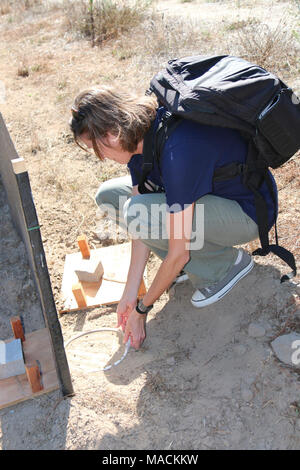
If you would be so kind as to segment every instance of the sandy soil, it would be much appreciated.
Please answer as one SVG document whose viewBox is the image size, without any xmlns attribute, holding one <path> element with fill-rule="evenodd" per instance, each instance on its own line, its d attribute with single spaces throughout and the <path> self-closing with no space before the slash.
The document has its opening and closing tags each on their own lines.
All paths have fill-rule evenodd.
<svg viewBox="0 0 300 470">
<path fill-rule="evenodd" d="M 0 436 L 2 449 L 174 449 L 298 449 L 300 444 L 299 370 L 287 366 L 277 360 L 270 345 L 273 338 L 289 331 L 300 331 L 296 317 L 299 276 L 292 282 L 280 284 L 280 275 L 285 269 L 278 259 L 271 256 L 265 259 L 256 259 L 255 269 L 218 303 L 199 311 L 190 305 L 193 290 L 189 281 L 162 295 L 148 316 L 146 341 L 140 351 L 131 350 L 121 364 L 107 372 L 100 371 L 111 355 L 117 360 L 124 351 L 120 337 L 111 333 L 88 336 L 75 342 L 67 349 L 75 395 L 63 400 L 58 390 L 0 411 Z M 77 251 L 76 238 L 85 232 L 94 248 L 114 243 L 110 225 L 97 215 L 94 196 L 100 183 L 110 177 L 125 174 L 124 168 L 113 163 L 99 164 L 94 156 L 87 156 L 74 145 L 67 125 L 70 105 L 75 94 L 85 86 L 99 81 L 130 84 L 131 72 L 137 73 L 140 90 L 147 88 L 151 60 L 128 57 L 122 59 L 114 50 L 114 45 L 92 49 L 87 41 L 75 38 L 64 30 L 62 12 L 58 7 L 41 12 L 23 12 L 21 17 L 12 13 L 0 17 L 1 37 L 0 69 L 6 92 L 1 111 L 19 153 L 26 161 L 40 223 L 54 295 L 58 310 L 63 306 L 60 294 L 65 255 Z M 0 179 L 1 250 L 0 255 L 0 314 L 1 340 L 10 337 L 9 317 L 18 310 L 23 316 L 28 332 L 42 327 L 39 306 L 26 260 L 24 247 L 13 228 Z M 158 2 L 159 9 L 165 14 L 200 14 L 207 27 L 213 27 L 216 34 L 239 19 L 267 14 L 261 2 L 254 2 L 243 8 L 237 8 L 238 2 L 181 2 L 173 0 Z M 280 242 L 299 256 L 298 228 L 299 198 L 298 160 L 294 158 L 282 169 L 277 170 L 281 213 L 279 221 Z M 64 315 L 59 318 L 65 341 L 84 331 L 102 327 L 114 327 L 116 322 L 115 308 L 98 308 Z M 267 2 L 274 21 L 288 10 L 295 19 L 294 2 Z M 148 267 L 148 283 L 153 279 L 159 261 L 152 255 Z M 255 337 L 248 332 L 251 322 L 264 327 L 264 335 Z M 285 72 L 293 87 L 300 77 Z M 28 69 L 29 76 L 19 76 L 20 64 Z M 103 241 L 98 238 L 98 231 L 108 235 Z"/>
</svg>

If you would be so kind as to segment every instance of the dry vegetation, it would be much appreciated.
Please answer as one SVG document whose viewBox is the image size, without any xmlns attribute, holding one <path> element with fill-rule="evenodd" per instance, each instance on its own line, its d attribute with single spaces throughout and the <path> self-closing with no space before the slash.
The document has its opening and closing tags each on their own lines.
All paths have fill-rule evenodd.
<svg viewBox="0 0 300 470">
<path fill-rule="evenodd" d="M 1 1 L 0 10 L 0 14 L 2 15 L 14 13 L 17 11 L 23 11 L 31 9 L 34 7 L 42 5 L 42 1 L 40 0 L 21 0 L 17 1 L 13 0 L 3 0 Z"/>
<path fill-rule="evenodd" d="M 122 36 L 130 31 L 144 21 L 146 16 L 146 11 L 149 3 L 144 0 L 140 1 L 136 1 L 130 5 L 128 2 L 118 2 L 111 0 L 98 1 L 96 0 L 75 2 L 70 1 L 65 4 L 67 10 L 66 27 L 73 32 L 78 33 L 84 37 L 91 39 L 92 46 L 97 45 L 102 45 L 108 41 L 115 39 Z"/>
</svg>

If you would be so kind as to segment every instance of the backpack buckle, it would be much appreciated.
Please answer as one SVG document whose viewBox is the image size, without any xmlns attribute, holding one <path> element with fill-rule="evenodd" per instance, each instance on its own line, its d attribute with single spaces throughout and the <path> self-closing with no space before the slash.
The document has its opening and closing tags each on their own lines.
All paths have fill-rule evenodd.
<svg viewBox="0 0 300 470">
<path fill-rule="evenodd" d="M 247 178 L 249 174 L 249 166 L 246 164 L 240 163 L 237 168 L 238 173 L 242 178 L 242 185 L 243 183 L 246 187 Z"/>
<path fill-rule="evenodd" d="M 147 96 L 151 96 L 153 93 L 153 91 L 151 87 L 149 88 L 145 91 L 145 95 Z"/>
<path fill-rule="evenodd" d="M 161 118 L 161 123 L 165 124 L 164 123 L 172 116 L 172 114 L 170 111 L 166 111 Z"/>
<path fill-rule="evenodd" d="M 246 170 L 247 167 L 246 164 L 241 163 L 237 165 L 237 174 L 239 175 L 243 175 Z"/>
<path fill-rule="evenodd" d="M 152 162 L 143 162 L 142 167 L 146 170 L 147 168 L 147 172 L 148 171 L 152 169 Z"/>
</svg>

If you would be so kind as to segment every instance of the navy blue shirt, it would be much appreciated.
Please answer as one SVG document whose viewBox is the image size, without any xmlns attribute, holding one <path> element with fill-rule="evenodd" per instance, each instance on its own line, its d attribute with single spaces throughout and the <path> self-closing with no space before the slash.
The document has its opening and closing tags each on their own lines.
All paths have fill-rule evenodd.
<svg viewBox="0 0 300 470">
<path fill-rule="evenodd" d="M 221 167 L 233 162 L 239 162 L 244 163 L 247 155 L 247 144 L 238 131 L 231 129 L 205 125 L 187 120 L 183 120 L 170 136 L 165 145 L 160 161 L 160 170 L 157 161 L 147 179 L 165 191 L 170 213 L 182 210 L 206 194 L 210 194 L 237 201 L 245 213 L 257 222 L 253 193 L 248 190 L 243 184 L 240 176 L 221 182 L 212 182 L 213 174 L 216 168 Z M 276 198 L 276 206 L 274 211 L 274 204 L 265 182 L 259 190 L 267 201 L 269 228 L 273 225 L 278 210 L 277 193 L 276 183 L 271 173 L 270 174 Z M 132 179 L 133 186 L 139 183 L 138 176 L 141 172 L 143 157 L 139 155 L 134 155 L 128 164 Z M 159 108 L 156 119 L 156 125 L 164 112 L 164 108 Z"/>
</svg>

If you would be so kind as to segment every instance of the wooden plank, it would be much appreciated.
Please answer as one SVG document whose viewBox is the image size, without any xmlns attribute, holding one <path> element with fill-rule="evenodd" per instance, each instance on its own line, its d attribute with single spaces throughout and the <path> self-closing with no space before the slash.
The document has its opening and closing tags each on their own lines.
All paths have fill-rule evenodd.
<svg viewBox="0 0 300 470">
<path fill-rule="evenodd" d="M 87 259 L 91 258 L 90 257 L 90 249 L 87 238 L 85 235 L 80 235 L 77 240 L 82 256 L 82 258 Z"/>
<path fill-rule="evenodd" d="M 80 282 L 84 281 L 85 282 L 99 282 L 103 274 L 103 267 L 101 261 L 98 257 L 95 257 L 95 251 L 92 252 L 90 259 L 82 259 L 80 263 L 76 268 L 75 272 Z"/>
<path fill-rule="evenodd" d="M 30 385 L 32 393 L 36 393 L 42 390 L 43 390 L 43 386 L 41 380 L 40 370 L 37 361 L 32 362 L 34 363 L 26 364 L 25 367 L 26 373 L 28 381 Z"/>
<path fill-rule="evenodd" d="M 138 294 L 138 298 L 139 298 L 143 297 L 146 293 L 146 288 L 145 283 L 143 278 L 139 288 Z"/>
<path fill-rule="evenodd" d="M 11 161 L 13 168 L 14 173 L 17 174 L 22 173 L 26 171 L 26 167 L 25 162 L 23 158 L 15 158 L 17 159 L 12 159 Z"/>
<path fill-rule="evenodd" d="M 31 192 L 31 188 L 28 174 L 27 172 L 16 175 L 19 191 L 21 195 L 22 206 L 25 220 L 25 224 L 30 243 L 30 252 L 31 250 L 34 266 L 34 277 L 41 304 L 42 312 L 51 337 L 55 359 L 55 365 L 60 382 L 63 395 L 73 395 L 73 390 L 72 383 L 63 342 L 63 338 L 53 295 L 51 283 L 49 274 L 37 215 Z"/>
<path fill-rule="evenodd" d="M 91 251 L 91 256 L 97 256 L 101 260 L 104 271 L 103 277 L 97 282 L 90 283 L 84 281 L 80 283 L 86 299 L 86 308 L 92 308 L 104 305 L 117 304 L 120 300 L 122 296 L 126 282 L 130 263 L 131 247 L 131 242 L 118 245 L 113 245 L 96 249 Z M 64 306 L 58 313 L 64 313 L 76 311 L 82 309 L 77 304 L 74 296 L 72 292 L 72 285 L 79 283 L 75 271 L 81 259 L 81 252 L 66 255 L 64 269 L 61 292 L 64 300 Z M 138 295 L 143 296 L 146 292 L 145 282 L 142 280 Z"/>
<path fill-rule="evenodd" d="M 19 316 L 15 316 L 10 319 L 10 321 L 11 325 L 14 336 L 17 339 L 21 339 L 22 343 L 23 342 L 25 341 L 25 337 L 23 328 L 22 324 L 21 319 Z"/>
<path fill-rule="evenodd" d="M 85 294 L 82 286 L 81 283 L 77 283 L 72 286 L 72 292 L 75 298 L 78 308 L 83 308 L 87 306 L 87 303 Z"/>
<path fill-rule="evenodd" d="M 41 394 L 49 392 L 59 388 L 60 384 L 57 375 L 49 330 L 46 328 L 30 333 L 26 334 L 26 340 L 23 344 L 23 350 L 25 362 L 27 364 L 38 362 L 41 374 L 43 390 L 33 393 L 29 384 L 26 373 L 5 379 L 0 380 L 0 409 L 13 405 Z"/>
<path fill-rule="evenodd" d="M 0 172 L 7 196 L 9 206 L 13 221 L 19 233 L 23 237 L 22 229 L 24 222 L 24 217 L 22 212 L 20 195 L 18 191 L 15 175 L 13 170 L 12 161 L 19 158 L 13 143 L 11 139 L 2 116 L 0 112 Z"/>
</svg>

